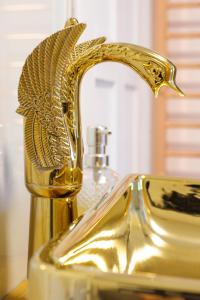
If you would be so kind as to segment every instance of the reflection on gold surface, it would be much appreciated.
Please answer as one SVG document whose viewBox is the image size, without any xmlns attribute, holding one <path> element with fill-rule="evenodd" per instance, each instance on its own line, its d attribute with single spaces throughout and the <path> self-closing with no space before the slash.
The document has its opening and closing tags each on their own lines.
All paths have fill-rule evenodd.
<svg viewBox="0 0 200 300">
<path fill-rule="evenodd" d="M 200 185 L 198 181 L 194 181 L 144 176 L 138 177 L 130 176 L 120 184 L 106 200 L 91 211 L 76 225 L 72 231 L 64 235 L 51 249 L 49 253 L 52 262 L 60 268 L 67 269 L 75 266 L 90 268 L 110 273 L 110 272 L 129 275 L 142 274 L 145 276 L 152 274 L 157 277 L 158 286 L 160 276 L 168 276 L 176 278 L 196 279 L 200 279 L 200 260 L 199 249 L 200 243 L 199 228 L 200 224 L 199 215 L 200 203 L 198 198 L 200 194 Z M 191 198 L 196 203 L 193 209 L 189 206 L 183 206 L 184 202 L 188 202 Z M 41 258 L 45 260 L 45 249 L 41 254 Z M 172 196 L 179 194 L 182 204 L 177 198 Z"/>
<path fill-rule="evenodd" d="M 162 239 L 157 235 L 153 233 L 150 235 L 150 239 L 152 240 L 153 244 L 157 246 L 158 248 L 163 247 L 167 246 L 166 245 L 165 241 Z"/>
<path fill-rule="evenodd" d="M 200 241 L 199 230 L 200 222 L 199 217 L 200 201 L 199 203 L 200 187 L 199 181 L 147 176 L 136 176 L 131 175 L 124 179 L 106 199 L 88 211 L 74 227 L 55 241 L 47 245 L 39 255 L 32 260 L 30 271 L 30 288 L 32 299 L 42 300 L 44 296 L 43 290 L 40 288 L 36 298 L 35 290 L 41 280 L 48 288 L 55 281 L 62 286 L 61 291 L 65 294 L 69 294 L 69 285 L 71 288 L 71 295 L 77 295 L 76 299 L 80 300 L 83 295 L 89 297 L 82 299 L 97 300 L 113 299 L 118 300 L 130 299 L 197 300 L 200 294 L 200 258 L 199 251 Z M 187 205 L 189 200 L 193 202 L 192 207 Z M 78 288 L 82 292 L 77 292 Z"/>
<path fill-rule="evenodd" d="M 136 268 L 136 264 L 140 264 L 149 260 L 153 257 L 157 256 L 160 254 L 161 256 L 160 250 L 155 247 L 147 245 L 146 246 L 139 248 L 133 252 L 132 257 L 131 257 L 128 269 L 128 274 L 132 274 L 135 268 Z"/>
</svg>

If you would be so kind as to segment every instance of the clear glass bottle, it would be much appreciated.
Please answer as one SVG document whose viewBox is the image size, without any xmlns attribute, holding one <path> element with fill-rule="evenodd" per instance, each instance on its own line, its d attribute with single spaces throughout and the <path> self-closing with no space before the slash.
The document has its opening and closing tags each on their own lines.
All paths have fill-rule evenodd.
<svg viewBox="0 0 200 300">
<path fill-rule="evenodd" d="M 87 127 L 87 138 L 88 152 L 85 156 L 85 166 L 83 174 L 83 185 L 81 190 L 78 195 L 78 205 L 79 215 L 84 213 L 88 209 L 96 203 L 104 199 L 105 195 L 111 191 L 118 181 L 119 177 L 116 172 L 109 168 L 109 157 L 106 153 L 106 148 L 108 140 L 108 135 L 112 133 L 104 126 L 98 126 L 96 127 Z"/>
</svg>

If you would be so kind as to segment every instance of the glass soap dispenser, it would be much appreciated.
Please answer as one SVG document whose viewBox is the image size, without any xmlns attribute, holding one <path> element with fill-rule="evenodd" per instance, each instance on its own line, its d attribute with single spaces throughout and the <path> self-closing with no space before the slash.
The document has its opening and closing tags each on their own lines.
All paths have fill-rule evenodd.
<svg viewBox="0 0 200 300">
<path fill-rule="evenodd" d="M 83 185 L 81 190 L 78 195 L 78 205 L 79 215 L 83 214 L 89 208 L 103 199 L 106 194 L 110 192 L 118 181 L 119 177 L 116 172 L 109 168 L 109 157 L 106 152 L 106 148 L 108 141 L 108 137 L 111 133 L 106 126 L 99 126 L 95 127 L 87 127 L 87 140 L 88 152 L 85 156 L 85 166 L 83 174 Z"/>
</svg>

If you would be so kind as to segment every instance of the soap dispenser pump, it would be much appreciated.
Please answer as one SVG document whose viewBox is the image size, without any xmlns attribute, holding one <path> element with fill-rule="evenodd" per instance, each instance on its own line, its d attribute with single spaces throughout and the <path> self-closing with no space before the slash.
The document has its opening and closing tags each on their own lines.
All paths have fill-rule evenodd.
<svg viewBox="0 0 200 300">
<path fill-rule="evenodd" d="M 85 166 L 83 174 L 83 185 L 81 190 L 78 195 L 78 205 L 79 215 L 84 213 L 88 209 L 92 206 L 104 199 L 107 194 L 111 192 L 111 191 L 119 180 L 119 175 L 113 170 L 109 166 L 109 156 L 107 153 L 108 137 L 111 133 L 107 127 L 103 126 L 99 126 L 93 127 L 89 126 L 87 129 L 87 152 L 85 156 Z"/>
</svg>

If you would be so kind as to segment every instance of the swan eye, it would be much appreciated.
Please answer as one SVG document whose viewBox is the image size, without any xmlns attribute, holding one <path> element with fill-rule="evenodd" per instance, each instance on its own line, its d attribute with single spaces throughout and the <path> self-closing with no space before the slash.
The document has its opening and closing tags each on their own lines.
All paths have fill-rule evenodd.
<svg viewBox="0 0 200 300">
<path fill-rule="evenodd" d="M 67 104 L 68 103 L 64 102 L 62 104 L 62 108 L 64 115 L 67 111 Z"/>
</svg>

